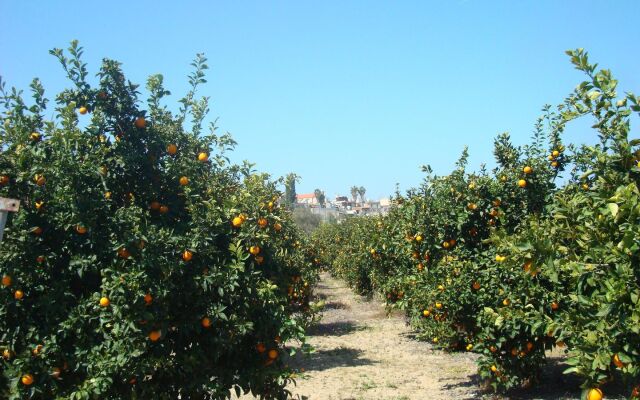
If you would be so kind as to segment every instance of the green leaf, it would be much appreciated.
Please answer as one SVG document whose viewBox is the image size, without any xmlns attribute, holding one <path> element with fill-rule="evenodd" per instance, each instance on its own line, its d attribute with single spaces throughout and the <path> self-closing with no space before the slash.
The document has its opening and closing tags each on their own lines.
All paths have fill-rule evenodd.
<svg viewBox="0 0 640 400">
<path fill-rule="evenodd" d="M 608 203 L 607 206 L 612 216 L 615 217 L 618 213 L 619 207 L 617 204 L 613 203 Z"/>
</svg>

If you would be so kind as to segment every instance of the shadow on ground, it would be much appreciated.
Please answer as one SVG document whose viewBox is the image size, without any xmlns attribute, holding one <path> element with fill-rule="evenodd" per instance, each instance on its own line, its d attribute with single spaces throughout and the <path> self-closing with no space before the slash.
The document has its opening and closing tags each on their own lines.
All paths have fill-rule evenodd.
<svg viewBox="0 0 640 400">
<path fill-rule="evenodd" d="M 337 301 L 332 301 L 334 302 L 329 302 L 324 305 L 324 310 L 329 310 L 336 309 L 334 310 L 341 309 L 350 309 L 349 305 L 345 303 Z"/>
<path fill-rule="evenodd" d="M 341 336 L 346 335 L 351 333 L 368 329 L 368 326 L 360 326 L 354 322 L 348 321 L 342 322 L 320 323 L 313 326 L 307 330 L 307 335 L 312 336 Z"/>
<path fill-rule="evenodd" d="M 320 371 L 340 367 L 352 367 L 375 364 L 376 362 L 366 358 L 362 358 L 362 351 L 357 349 L 345 347 L 338 347 L 338 348 L 326 350 L 319 350 L 308 355 L 302 354 L 297 357 L 294 362 L 298 368 L 302 367 L 307 371 Z"/>
</svg>

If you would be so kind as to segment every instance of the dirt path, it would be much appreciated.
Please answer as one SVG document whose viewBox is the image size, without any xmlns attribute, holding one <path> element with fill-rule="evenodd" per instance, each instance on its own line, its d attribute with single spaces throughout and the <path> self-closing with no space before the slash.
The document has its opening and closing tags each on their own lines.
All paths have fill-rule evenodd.
<svg viewBox="0 0 640 400">
<path fill-rule="evenodd" d="M 289 387 L 296 398 L 304 400 L 430 400 L 446 399 L 467 400 L 473 399 L 510 400 L 571 400 L 580 398 L 579 378 L 561 373 L 567 367 L 561 352 L 548 353 L 548 363 L 543 372 L 542 384 L 531 390 L 517 390 L 506 396 L 497 396 L 481 392 L 475 379 L 476 366 L 474 361 L 477 356 L 471 353 L 446 353 L 434 349 L 430 344 L 412 339 L 411 332 L 401 314 L 387 315 L 383 305 L 356 295 L 340 281 L 324 273 L 316 290 L 316 296 L 326 303 L 321 322 L 308 332 L 309 342 L 317 351 L 308 356 L 300 355 L 291 360 L 292 366 L 305 371 L 303 376 L 297 378 L 297 385 Z M 612 389 L 606 398 L 621 399 L 625 397 L 613 395 L 620 390 Z M 246 395 L 239 400 L 249 400 L 254 398 Z"/>
<path fill-rule="evenodd" d="M 295 360 L 295 366 L 305 368 L 305 377 L 297 379 L 297 386 L 290 388 L 295 395 L 312 400 L 407 400 L 442 399 L 478 399 L 476 383 L 471 378 L 476 368 L 471 354 L 447 354 L 435 350 L 427 343 L 416 341 L 410 337 L 411 332 L 400 315 L 387 316 L 383 306 L 378 301 L 369 301 L 356 295 L 342 282 L 324 274 L 317 289 L 317 295 L 327 303 L 320 323 L 309 332 L 309 342 L 317 351 L 308 357 L 300 357 Z"/>
</svg>

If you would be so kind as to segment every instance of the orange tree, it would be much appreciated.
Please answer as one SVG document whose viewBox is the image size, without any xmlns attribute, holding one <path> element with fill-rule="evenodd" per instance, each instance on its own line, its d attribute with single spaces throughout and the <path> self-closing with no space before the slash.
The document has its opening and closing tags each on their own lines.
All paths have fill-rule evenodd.
<svg viewBox="0 0 640 400">
<path fill-rule="evenodd" d="M 560 109 L 557 130 L 562 130 L 565 124 L 579 117 L 592 117 L 600 141 L 596 145 L 576 147 L 572 160 L 574 165 L 571 181 L 554 196 L 549 208 L 549 218 L 539 222 L 532 221 L 520 235 L 500 239 L 500 245 L 512 250 L 514 263 L 526 263 L 539 272 L 536 285 L 550 289 L 547 296 L 537 296 L 527 304 L 530 311 L 519 315 L 507 314 L 503 317 L 527 327 L 531 338 L 535 341 L 567 345 L 569 370 L 584 377 L 584 395 L 599 394 L 601 385 L 619 378 L 628 386 L 632 397 L 637 397 L 640 391 L 640 307 L 639 225 L 640 221 L 639 195 L 640 173 L 637 162 L 640 158 L 639 140 L 630 140 L 630 116 L 639 111 L 638 100 L 632 93 L 617 99 L 617 83 L 608 70 L 596 71 L 596 66 L 589 63 L 586 52 L 579 50 L 568 52 L 576 68 L 586 73 L 589 79 L 581 83 Z M 496 357 L 486 357 L 484 361 L 496 361 Z M 495 336 L 495 329 L 488 335 Z"/>
<path fill-rule="evenodd" d="M 87 82 L 88 72 L 81 60 L 82 48 L 73 42 L 67 55 L 61 50 L 53 50 L 73 85 L 56 96 L 55 119 L 46 119 L 48 102 L 38 79 L 31 84 L 33 104 L 27 104 L 17 90 L 8 91 L 2 84 L 3 119 L 0 164 L 0 196 L 21 199 L 21 210 L 8 221 L 0 255 L 0 351 L 0 397 L 9 399 L 92 398 L 228 398 L 231 390 L 250 391 L 264 398 L 284 398 L 291 373 L 285 366 L 288 341 L 304 341 L 304 329 L 311 317 L 307 298 L 315 279 L 312 254 L 306 251 L 287 211 L 278 206 L 277 182 L 253 172 L 250 165 L 230 165 L 225 153 L 235 144 L 228 135 L 216 135 L 214 125 L 205 134 L 202 124 L 208 110 L 207 98 L 195 99 L 196 87 L 205 82 L 206 58 L 198 56 L 189 80 L 191 88 L 176 114 L 161 103 L 168 94 L 160 74 L 148 79 L 148 109 L 140 108 L 138 87 L 125 79 L 118 62 L 104 59 L 95 89 Z M 295 284 L 305 289 L 289 290 Z"/>
<path fill-rule="evenodd" d="M 584 377 L 585 396 L 600 394 L 598 386 L 619 376 L 628 384 L 633 395 L 640 391 L 638 349 L 639 292 L 638 235 L 639 218 L 638 195 L 640 141 L 629 139 L 631 113 L 640 111 L 638 98 L 631 94 L 616 99 L 616 82 L 607 70 L 596 71 L 582 50 L 569 53 L 575 66 L 589 76 L 555 112 L 548 106 L 537 123 L 532 143 L 522 148 L 513 147 L 507 135 L 500 135 L 495 142 L 496 169 L 490 174 L 483 169 L 477 174 L 465 172 L 466 150 L 451 175 L 441 177 L 433 176 L 429 167 L 423 168 L 429 173 L 423 185 L 396 199 L 397 206 L 377 222 L 377 231 L 372 222 L 362 219 L 345 226 L 352 232 L 358 232 L 344 248 L 327 246 L 322 231 L 331 229 L 334 236 L 342 237 L 345 225 L 321 229 L 315 237 L 325 255 L 323 259 L 338 274 L 348 276 L 356 269 L 361 281 L 371 280 L 371 288 L 382 291 L 391 306 L 404 309 L 420 336 L 444 348 L 480 352 L 479 372 L 497 391 L 535 382 L 545 362 L 545 351 L 555 346 L 568 349 L 571 371 Z M 601 142 L 597 146 L 565 147 L 560 140 L 567 123 L 581 116 L 592 116 Z M 557 174 L 568 169 L 570 179 L 559 189 L 554 185 Z M 348 263 L 337 264 L 347 251 L 361 252 Z"/>
</svg>

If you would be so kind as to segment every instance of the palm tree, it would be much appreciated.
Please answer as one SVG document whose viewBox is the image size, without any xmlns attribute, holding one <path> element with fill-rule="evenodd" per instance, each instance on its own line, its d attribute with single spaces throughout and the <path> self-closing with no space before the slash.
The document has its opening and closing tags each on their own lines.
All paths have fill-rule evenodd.
<svg viewBox="0 0 640 400">
<path fill-rule="evenodd" d="M 315 189 L 314 194 L 319 203 L 321 208 L 324 208 L 325 201 L 325 197 L 324 192 L 319 189 Z"/>
<path fill-rule="evenodd" d="M 366 189 L 362 186 L 360 186 L 357 191 L 361 198 L 362 202 L 363 206 L 365 202 L 365 197 Z"/>
<path fill-rule="evenodd" d="M 357 205 L 357 197 L 359 193 L 359 188 L 356 186 L 352 186 L 350 190 L 352 198 L 353 198 L 354 204 L 355 205 Z"/>
</svg>

